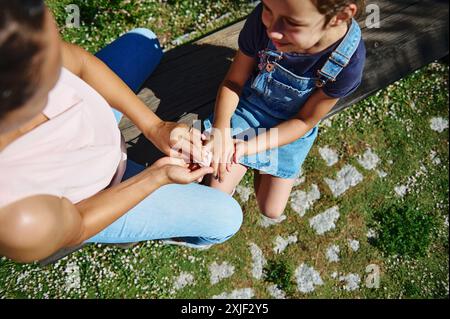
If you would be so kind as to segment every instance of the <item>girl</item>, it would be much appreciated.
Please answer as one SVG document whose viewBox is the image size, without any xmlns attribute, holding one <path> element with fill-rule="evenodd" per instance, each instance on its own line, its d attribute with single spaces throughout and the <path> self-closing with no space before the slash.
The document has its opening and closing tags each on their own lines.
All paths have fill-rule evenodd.
<svg viewBox="0 0 450 319">
<path fill-rule="evenodd" d="M 365 47 L 361 37 L 361 31 L 354 18 L 363 3 L 357 0 L 263 0 L 249 17 L 239 37 L 239 50 L 218 92 L 214 114 L 203 123 L 210 140 L 205 144 L 213 153 L 214 178 L 210 182 L 210 186 L 231 194 L 249 168 L 256 169 L 254 185 L 258 204 L 263 214 L 270 218 L 277 218 L 283 213 L 295 180 L 299 175 L 301 167 L 318 134 L 317 124 L 330 111 L 340 98 L 352 93 L 360 84 L 365 60 Z"/>
</svg>

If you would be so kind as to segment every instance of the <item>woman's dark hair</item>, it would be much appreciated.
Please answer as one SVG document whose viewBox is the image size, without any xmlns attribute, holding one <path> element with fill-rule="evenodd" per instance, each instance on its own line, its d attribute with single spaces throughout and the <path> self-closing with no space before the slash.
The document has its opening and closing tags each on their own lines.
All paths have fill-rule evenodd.
<svg viewBox="0 0 450 319">
<path fill-rule="evenodd" d="M 36 92 L 38 86 L 41 61 L 37 61 L 42 48 L 41 39 L 38 34 L 44 30 L 45 12 L 44 0 L 0 0 L 0 120 L 9 112 L 24 105 Z"/>
<path fill-rule="evenodd" d="M 320 13 L 326 16 L 326 24 L 336 15 L 340 12 L 344 10 L 348 5 L 352 4 L 356 4 L 358 8 L 357 16 L 359 16 L 363 10 L 363 8 L 365 5 L 365 0 L 313 0 L 313 2 L 317 8 Z"/>
</svg>

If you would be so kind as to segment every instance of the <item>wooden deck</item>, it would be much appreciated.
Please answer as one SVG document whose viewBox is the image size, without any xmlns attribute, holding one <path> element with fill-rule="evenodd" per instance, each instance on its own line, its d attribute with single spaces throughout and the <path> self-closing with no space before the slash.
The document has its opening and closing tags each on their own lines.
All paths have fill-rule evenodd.
<svg viewBox="0 0 450 319">
<path fill-rule="evenodd" d="M 340 101 L 328 116 L 332 115 L 370 95 L 425 65 L 448 55 L 449 41 L 448 9 L 449 5 L 448 1 L 434 0 L 417 1 L 411 0 L 401 0 L 393 1 L 382 0 L 367 2 L 379 5 L 381 15 L 380 28 L 366 28 L 365 17 L 359 20 L 367 50 L 367 59 L 364 78 L 360 88 L 350 96 Z M 147 82 L 139 95 L 151 109 L 155 111 L 164 120 L 191 122 L 197 118 L 204 119 L 213 111 L 217 90 L 226 73 L 237 48 L 237 38 L 245 21 L 241 21 L 209 35 L 195 42 L 184 45 L 167 52 L 160 65 Z M 128 144 L 129 157 L 141 163 L 152 163 L 160 154 L 125 117 L 119 125 Z"/>
<path fill-rule="evenodd" d="M 370 1 L 381 8 L 381 29 L 369 29 L 365 27 L 364 19 L 359 20 L 368 53 L 363 82 L 359 89 L 350 96 L 340 101 L 328 116 L 332 115 L 366 97 L 378 90 L 431 62 L 448 55 L 449 28 L 448 23 L 448 1 L 415 1 L 409 0 L 391 1 Z M 143 101 L 164 120 L 191 122 L 197 118 L 203 119 L 213 112 L 214 102 L 218 87 L 226 73 L 237 48 L 237 38 L 244 23 L 244 20 L 205 37 L 197 42 L 181 46 L 167 53 L 160 65 L 145 85 L 139 95 Z M 143 164 L 151 163 L 162 155 L 150 142 L 146 140 L 129 120 L 125 118 L 121 121 L 120 126 L 128 145 L 128 154 L 130 158 Z M 48 265 L 80 248 L 64 249 L 40 262 L 41 266 Z"/>
</svg>

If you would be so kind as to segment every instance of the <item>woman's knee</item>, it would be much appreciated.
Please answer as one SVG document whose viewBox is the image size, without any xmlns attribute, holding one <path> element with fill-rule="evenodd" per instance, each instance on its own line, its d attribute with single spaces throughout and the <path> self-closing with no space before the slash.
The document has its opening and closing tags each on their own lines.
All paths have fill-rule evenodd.
<svg viewBox="0 0 450 319">
<path fill-rule="evenodd" d="M 143 28 L 137 28 L 123 35 L 98 52 L 96 56 L 106 64 L 113 70 L 136 94 L 142 86 L 159 64 L 163 56 L 163 52 L 157 37 L 151 30 Z"/>
<path fill-rule="evenodd" d="M 163 54 L 163 51 L 160 44 L 159 40 L 157 36 L 152 30 L 145 28 L 136 28 L 126 33 L 129 34 L 136 34 L 144 37 L 148 40 L 150 41 L 152 49 L 154 49 L 154 54 L 152 54 L 157 56 L 153 57 L 154 58 L 161 58 Z"/>
<path fill-rule="evenodd" d="M 222 198 L 217 203 L 214 213 L 216 219 L 217 231 L 216 230 L 218 241 L 224 241 L 230 238 L 238 232 L 242 224 L 243 220 L 243 215 L 242 210 L 240 206 L 237 201 L 230 196 L 225 194 L 221 192 Z"/>
<path fill-rule="evenodd" d="M 158 39 L 155 33 L 149 29 L 147 28 L 136 28 L 132 30 L 127 33 L 132 33 L 141 35 L 151 40 L 158 40 Z"/>
</svg>

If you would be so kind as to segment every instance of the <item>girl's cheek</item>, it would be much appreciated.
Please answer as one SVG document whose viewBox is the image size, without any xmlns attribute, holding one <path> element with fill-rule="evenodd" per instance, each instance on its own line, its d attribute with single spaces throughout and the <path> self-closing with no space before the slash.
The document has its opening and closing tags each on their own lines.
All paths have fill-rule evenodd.
<svg viewBox="0 0 450 319">
<path fill-rule="evenodd" d="M 301 48 L 303 48 L 305 44 L 306 43 L 304 42 L 309 40 L 301 33 L 297 33 L 289 38 L 293 39 L 290 41 L 297 46 Z"/>
<path fill-rule="evenodd" d="M 319 39 L 316 34 L 303 30 L 305 31 L 295 33 L 294 41 L 302 48 L 307 49 L 314 45 Z"/>
</svg>

